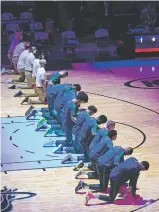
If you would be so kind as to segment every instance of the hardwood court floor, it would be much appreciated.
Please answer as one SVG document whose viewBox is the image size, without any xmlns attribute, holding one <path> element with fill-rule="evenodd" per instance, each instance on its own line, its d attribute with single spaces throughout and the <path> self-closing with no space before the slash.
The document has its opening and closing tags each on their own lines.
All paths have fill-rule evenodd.
<svg viewBox="0 0 159 212">
<path fill-rule="evenodd" d="M 74 64 L 75 70 L 69 72 L 69 78 L 63 82 L 80 83 L 83 91 L 91 92 L 96 94 L 89 94 L 89 103 L 82 106 L 92 105 L 96 105 L 98 109 L 97 115 L 102 114 L 106 114 L 108 118 L 120 123 L 115 124 L 118 132 L 118 137 L 114 145 L 120 145 L 124 147 L 129 146 L 135 147 L 145 140 L 145 142 L 139 148 L 135 149 L 133 154 L 139 161 L 146 160 L 150 161 L 150 169 L 146 172 L 141 172 L 138 182 L 138 188 L 137 193 L 145 200 L 157 200 L 159 197 L 159 173 L 158 169 L 159 165 L 159 132 L 158 128 L 159 124 L 159 92 L 157 84 L 153 89 L 148 89 L 140 80 L 133 83 L 134 86 L 142 87 L 145 89 L 137 88 L 131 88 L 124 86 L 124 83 L 136 79 L 146 78 L 150 82 L 158 79 L 157 68 L 155 72 L 151 72 L 151 66 L 146 66 L 143 72 L 139 72 L 139 67 L 135 66 L 112 68 L 113 73 L 105 69 L 99 69 L 86 63 L 87 64 Z M 1 172 L 2 180 L 2 186 L 6 186 L 10 189 L 16 188 L 20 191 L 29 192 L 33 192 L 38 195 L 28 199 L 12 201 L 14 212 L 37 212 L 41 211 L 50 212 L 72 212 L 99 211 L 103 212 L 107 211 L 112 212 L 145 211 L 159 212 L 159 201 L 142 208 L 142 205 L 116 205 L 114 204 L 108 205 L 101 201 L 95 200 L 90 201 L 91 206 L 84 206 L 85 194 L 75 194 L 74 189 L 79 181 L 74 179 L 75 173 L 71 168 L 55 168 L 53 169 L 40 170 L 18 171 L 5 173 Z M 1 116 L 5 116 L 8 114 L 11 116 L 23 115 L 28 106 L 20 106 L 21 98 L 13 98 L 14 90 L 8 90 L 6 84 L 1 84 L 2 94 L 1 99 L 2 107 Z M 94 183 L 97 181 L 85 179 L 85 182 Z M 1 81 L 5 81 L 10 76 L 3 76 Z M 145 134 L 146 140 L 144 138 Z"/>
</svg>

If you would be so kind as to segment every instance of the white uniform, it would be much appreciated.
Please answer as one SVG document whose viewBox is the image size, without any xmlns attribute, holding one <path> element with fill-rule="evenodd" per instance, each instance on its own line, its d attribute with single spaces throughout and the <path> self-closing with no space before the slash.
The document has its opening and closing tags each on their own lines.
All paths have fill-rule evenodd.
<svg viewBox="0 0 159 212">
<path fill-rule="evenodd" d="M 20 70 L 25 69 L 26 60 L 29 53 L 29 50 L 24 50 L 21 54 L 18 61 L 17 68 L 18 69 Z"/>
<path fill-rule="evenodd" d="M 25 70 L 26 71 L 32 72 L 33 70 L 33 63 L 35 59 L 35 57 L 33 53 L 31 52 L 30 52 L 27 57 L 26 59 Z"/>
<path fill-rule="evenodd" d="M 38 68 L 40 68 L 39 60 L 40 61 L 39 59 L 35 59 L 33 63 L 33 71 L 32 76 L 35 77 L 36 77 Z"/>
<path fill-rule="evenodd" d="M 41 88 L 43 87 L 42 80 L 46 80 L 46 72 L 44 68 L 43 67 L 39 67 L 41 68 L 38 68 L 36 76 L 36 87 Z"/>
</svg>

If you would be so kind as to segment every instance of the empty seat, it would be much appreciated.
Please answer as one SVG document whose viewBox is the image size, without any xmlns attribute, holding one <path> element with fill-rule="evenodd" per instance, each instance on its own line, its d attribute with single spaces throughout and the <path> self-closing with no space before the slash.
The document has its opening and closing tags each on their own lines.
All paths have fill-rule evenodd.
<svg viewBox="0 0 159 212">
<path fill-rule="evenodd" d="M 43 47 L 41 46 L 46 47 L 50 46 L 48 35 L 48 33 L 44 32 L 38 32 L 36 33 L 35 33 L 34 37 L 36 45 L 39 47 Z"/>
<path fill-rule="evenodd" d="M 45 55 L 48 54 L 46 55 L 50 54 L 51 48 L 51 46 L 49 40 L 48 33 L 44 32 L 36 32 L 34 35 L 35 45 L 37 48 L 38 49 L 42 51 L 42 53 L 43 51 Z"/>
<path fill-rule="evenodd" d="M 34 32 L 38 32 L 43 31 L 43 26 L 41 22 L 34 22 L 30 24 L 30 31 Z"/>
<path fill-rule="evenodd" d="M 95 36 L 97 44 L 97 57 L 102 57 L 106 58 L 109 57 L 109 34 L 107 29 L 100 29 L 95 31 Z"/>
<path fill-rule="evenodd" d="M 108 43 L 109 41 L 109 35 L 108 30 L 104 29 L 100 29 L 95 31 L 95 36 L 97 43 L 101 43 L 99 42 L 104 43 Z"/>
<path fill-rule="evenodd" d="M 45 31 L 49 33 L 49 32 L 53 32 L 54 30 L 54 21 L 52 19 L 48 19 L 47 21 L 46 19 L 45 26 Z"/>
<path fill-rule="evenodd" d="M 32 21 L 33 19 L 33 14 L 29 12 L 24 12 L 20 13 L 20 20 L 25 21 Z"/>
<path fill-rule="evenodd" d="M 6 31 L 10 33 L 11 32 L 20 31 L 20 29 L 19 24 L 14 23 L 10 23 L 6 25 Z"/>
<path fill-rule="evenodd" d="M 11 21 L 15 20 L 15 18 L 13 14 L 11 13 L 2 13 L 1 18 L 2 23 L 4 20 L 4 22 L 7 21 Z"/>
<path fill-rule="evenodd" d="M 65 53 L 66 51 L 66 54 L 73 55 L 77 54 L 76 53 L 76 51 L 75 51 L 78 45 L 79 45 L 79 41 L 77 40 L 75 32 L 71 31 L 65 31 L 62 33 L 63 43 L 63 49 Z"/>
<path fill-rule="evenodd" d="M 19 31 L 20 31 L 20 29 L 19 24 L 15 23 L 10 23 L 6 25 L 6 31 L 8 38 L 9 43 L 10 43 L 14 36 L 14 32 Z"/>
</svg>

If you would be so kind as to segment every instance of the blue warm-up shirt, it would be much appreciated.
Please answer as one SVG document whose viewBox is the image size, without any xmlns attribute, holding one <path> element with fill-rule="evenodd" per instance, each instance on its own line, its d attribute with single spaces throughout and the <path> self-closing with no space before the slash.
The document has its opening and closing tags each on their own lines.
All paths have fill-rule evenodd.
<svg viewBox="0 0 159 212">
<path fill-rule="evenodd" d="M 88 139 L 92 134 L 97 132 L 98 128 L 98 125 L 96 119 L 93 117 L 87 117 L 84 122 L 83 121 L 82 127 L 79 134 L 82 139 L 84 140 L 88 140 Z"/>
<path fill-rule="evenodd" d="M 107 137 L 106 138 L 102 138 L 100 142 L 98 143 L 91 149 L 90 154 L 90 158 L 95 161 L 97 160 L 100 155 L 102 155 L 109 150 L 113 148 L 113 142 L 111 138 Z"/>
<path fill-rule="evenodd" d="M 135 195 L 136 191 L 136 186 L 139 175 L 141 170 L 140 165 L 137 159 L 133 157 L 126 159 L 125 161 L 119 164 L 119 165 L 112 169 L 111 173 L 110 174 L 110 179 L 115 180 L 117 180 L 121 185 L 130 180 L 129 185 L 130 186 L 132 186 L 132 194 Z"/>
<path fill-rule="evenodd" d="M 74 101 L 69 101 L 71 102 L 67 102 L 64 107 L 63 109 L 62 116 L 63 123 L 62 123 L 64 128 L 71 127 L 73 127 L 74 123 L 71 118 L 71 116 L 77 116 L 77 112 L 78 108 Z"/>
<path fill-rule="evenodd" d="M 54 72 L 50 77 L 50 79 L 54 85 L 62 83 L 61 82 L 61 77 L 59 72 Z"/>
<path fill-rule="evenodd" d="M 73 128 L 73 131 L 72 131 L 74 135 L 77 135 L 75 136 L 79 135 L 80 131 L 82 127 L 83 122 L 89 117 L 90 117 L 90 113 L 89 115 L 88 111 L 83 111 L 79 113 L 77 117 L 77 119 Z"/>
<path fill-rule="evenodd" d="M 95 145 L 100 142 L 102 138 L 107 137 L 108 133 L 108 130 L 106 128 L 102 128 L 98 130 L 97 133 L 91 142 L 90 147 L 89 145 L 89 149 L 90 151 L 93 147 Z"/>
<path fill-rule="evenodd" d="M 97 162 L 99 164 L 104 167 L 111 167 L 119 165 L 119 163 L 123 162 L 124 160 L 124 155 L 125 153 L 123 148 L 119 146 L 116 146 L 106 152 L 102 155 L 98 157 Z"/>
</svg>

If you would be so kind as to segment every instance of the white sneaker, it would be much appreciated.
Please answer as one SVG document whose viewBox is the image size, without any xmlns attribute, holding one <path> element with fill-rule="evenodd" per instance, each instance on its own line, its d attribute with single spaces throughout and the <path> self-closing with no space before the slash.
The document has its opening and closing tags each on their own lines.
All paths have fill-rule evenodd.
<svg viewBox="0 0 159 212">
<path fill-rule="evenodd" d="M 79 179 L 77 178 L 81 175 L 86 175 L 87 174 L 81 167 L 75 177 L 75 179 Z"/>
<path fill-rule="evenodd" d="M 12 80 L 11 78 L 7 80 L 6 83 L 7 84 L 12 84 L 13 82 L 13 78 Z"/>
</svg>

